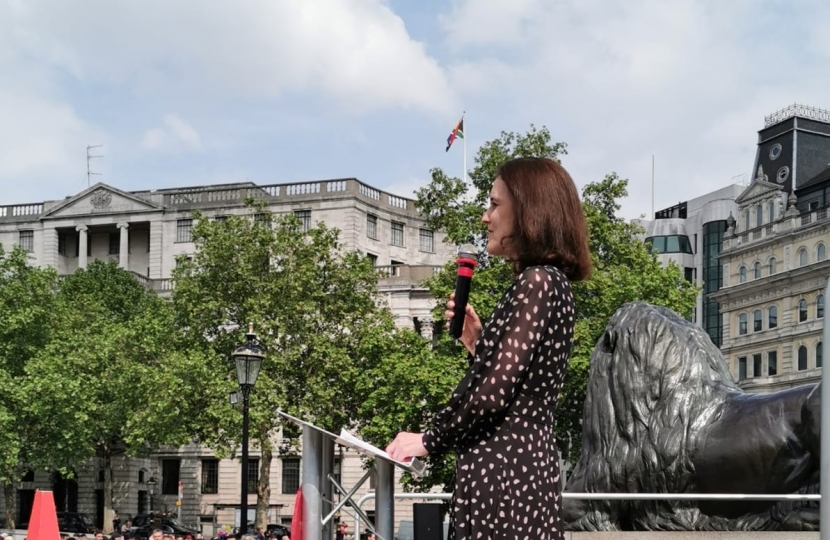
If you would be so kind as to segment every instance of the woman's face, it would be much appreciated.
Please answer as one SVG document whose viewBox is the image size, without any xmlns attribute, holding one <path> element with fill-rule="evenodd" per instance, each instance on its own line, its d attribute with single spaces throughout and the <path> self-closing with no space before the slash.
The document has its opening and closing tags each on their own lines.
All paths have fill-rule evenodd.
<svg viewBox="0 0 830 540">
<path fill-rule="evenodd" d="M 490 205 L 482 217 L 482 222 L 487 225 L 488 235 L 486 250 L 491 255 L 512 258 L 513 252 L 510 246 L 510 238 L 514 233 L 515 220 L 514 201 L 505 183 L 501 178 L 497 176 L 490 193 Z"/>
</svg>

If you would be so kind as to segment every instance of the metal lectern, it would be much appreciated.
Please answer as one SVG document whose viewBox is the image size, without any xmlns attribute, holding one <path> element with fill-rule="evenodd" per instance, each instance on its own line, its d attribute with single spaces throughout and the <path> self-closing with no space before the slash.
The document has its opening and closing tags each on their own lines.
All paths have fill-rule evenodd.
<svg viewBox="0 0 830 540">
<path fill-rule="evenodd" d="M 424 463 L 414 458 L 411 462 L 403 462 L 391 459 L 386 452 L 361 440 L 344 430 L 338 435 L 281 411 L 277 411 L 286 419 L 302 427 L 302 479 L 301 486 L 303 502 L 303 540 L 323 540 L 325 530 L 330 534 L 333 518 L 344 506 L 350 502 L 359 489 L 370 477 L 373 471 L 369 469 L 358 482 L 347 491 L 333 477 L 334 449 L 335 443 L 351 448 L 367 456 L 375 458 L 376 483 L 375 496 L 375 526 L 357 504 L 352 504 L 352 508 L 377 536 L 379 540 L 393 540 L 394 532 L 394 466 L 421 477 L 426 469 Z M 341 501 L 333 506 L 332 487 L 343 496 Z"/>
</svg>

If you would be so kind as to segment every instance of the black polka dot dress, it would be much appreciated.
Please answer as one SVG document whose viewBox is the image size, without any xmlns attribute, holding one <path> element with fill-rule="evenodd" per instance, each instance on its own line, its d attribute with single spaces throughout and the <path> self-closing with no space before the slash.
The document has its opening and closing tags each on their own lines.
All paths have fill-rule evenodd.
<svg viewBox="0 0 830 540">
<path fill-rule="evenodd" d="M 559 461 L 553 430 L 555 405 L 562 386 L 571 349 L 574 325 L 574 304 L 569 281 L 561 271 L 551 266 L 535 266 L 524 270 L 500 301 L 491 317 L 484 325 L 466 374 L 455 390 L 447 406 L 437 415 L 424 435 L 424 445 L 431 454 L 453 447 L 457 452 L 456 476 L 451 507 L 450 539 L 461 540 L 525 539 L 542 540 L 564 539 L 560 518 L 561 502 Z"/>
</svg>

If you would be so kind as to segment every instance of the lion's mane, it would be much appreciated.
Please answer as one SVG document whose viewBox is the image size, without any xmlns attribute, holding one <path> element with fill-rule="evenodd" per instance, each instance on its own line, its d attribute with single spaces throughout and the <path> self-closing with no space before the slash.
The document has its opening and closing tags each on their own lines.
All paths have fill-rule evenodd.
<svg viewBox="0 0 830 540">
<path fill-rule="evenodd" d="M 566 488 L 569 492 L 649 492 L 678 493 L 695 491 L 695 473 L 692 458 L 704 427 L 716 420 L 728 393 L 741 391 L 734 383 L 720 352 L 702 330 L 670 310 L 635 301 L 622 307 L 613 315 L 593 353 L 583 423 L 583 451 Z M 566 501 L 565 520 L 571 530 L 696 530 L 712 528 L 693 501 L 583 501 L 578 504 L 579 511 L 573 511 L 572 501 Z"/>
</svg>

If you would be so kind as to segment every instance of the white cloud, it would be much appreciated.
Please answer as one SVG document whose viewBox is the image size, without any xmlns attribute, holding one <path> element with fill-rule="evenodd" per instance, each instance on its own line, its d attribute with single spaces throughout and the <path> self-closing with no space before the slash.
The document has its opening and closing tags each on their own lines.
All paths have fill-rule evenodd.
<svg viewBox="0 0 830 540">
<path fill-rule="evenodd" d="M 202 143 L 200 134 L 190 125 L 174 114 L 166 114 L 163 119 L 163 126 L 151 128 L 145 132 L 142 142 L 142 147 L 151 151 L 173 152 L 181 150 L 197 151 L 202 150 Z"/>
<path fill-rule="evenodd" d="M 68 3 L 35 0 L 8 4 L 16 41 L 32 56 L 65 70 L 80 81 L 114 83 L 139 93 L 198 97 L 273 98 L 289 93 L 309 94 L 351 112 L 407 107 L 442 113 L 452 106 L 452 93 L 441 66 L 408 33 L 401 18 L 382 0 L 348 0 L 216 2 L 150 0 L 138 3 L 96 0 Z"/>
<path fill-rule="evenodd" d="M 816 58 L 830 53 L 827 40 L 814 21 L 830 20 L 830 7 L 818 2 L 798 8 L 777 0 L 760 5 L 744 0 L 717 2 L 706 0 L 634 0 L 627 2 L 592 0 L 533 1 L 460 0 L 443 19 L 447 43 L 457 59 L 450 78 L 460 84 L 467 99 L 492 100 L 494 92 L 502 92 L 501 108 L 515 114 L 514 122 L 547 124 L 554 139 L 569 142 L 569 155 L 563 160 L 579 184 L 598 179 L 613 169 L 631 180 L 624 210 L 631 217 L 651 210 L 651 155 L 656 155 L 656 205 L 658 209 L 724 186 L 737 174 L 751 171 L 755 153 L 756 131 L 763 127 L 763 116 L 796 101 L 830 108 L 825 89 L 830 81 Z"/>
<path fill-rule="evenodd" d="M 45 99 L 8 92 L 0 86 L 0 166 L 0 204 L 34 202 L 32 184 L 47 178 L 57 189 L 45 198 L 56 198 L 73 193 L 86 186 L 86 158 L 85 149 L 88 144 L 106 142 L 106 137 L 102 130 L 82 120 L 70 106 Z"/>
</svg>

